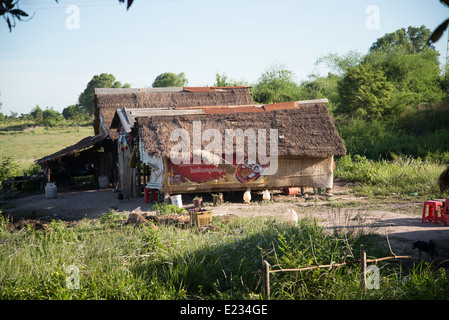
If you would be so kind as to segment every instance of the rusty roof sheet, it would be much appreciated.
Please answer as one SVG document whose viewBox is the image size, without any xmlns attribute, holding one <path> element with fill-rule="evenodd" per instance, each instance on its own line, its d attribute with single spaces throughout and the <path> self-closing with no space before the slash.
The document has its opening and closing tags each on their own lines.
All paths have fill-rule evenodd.
<svg viewBox="0 0 449 320">
<path fill-rule="evenodd" d="M 189 92 L 224 92 L 232 89 L 251 88 L 248 86 L 232 86 L 228 87 L 183 87 L 184 91 Z"/>
<path fill-rule="evenodd" d="M 278 110 L 299 109 L 303 104 L 318 103 L 326 103 L 328 99 L 316 99 L 318 100 L 296 101 L 286 102 L 270 104 L 260 105 L 235 105 L 213 106 L 202 106 L 182 108 L 175 108 L 178 109 L 193 109 L 195 108 L 204 110 L 204 114 L 213 114 L 236 113 L 261 112 L 265 112 Z"/>
</svg>

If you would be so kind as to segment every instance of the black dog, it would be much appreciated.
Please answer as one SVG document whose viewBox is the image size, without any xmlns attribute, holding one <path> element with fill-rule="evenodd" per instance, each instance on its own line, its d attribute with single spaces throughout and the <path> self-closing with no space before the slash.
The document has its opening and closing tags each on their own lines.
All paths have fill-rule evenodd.
<svg viewBox="0 0 449 320">
<path fill-rule="evenodd" d="M 414 242 L 413 245 L 413 249 L 418 249 L 419 251 L 419 259 L 417 260 L 421 260 L 421 252 L 425 252 L 433 259 L 431 260 L 435 260 L 435 257 L 438 257 L 438 249 L 436 244 L 434 240 L 430 240 L 429 242 L 419 241 Z"/>
</svg>

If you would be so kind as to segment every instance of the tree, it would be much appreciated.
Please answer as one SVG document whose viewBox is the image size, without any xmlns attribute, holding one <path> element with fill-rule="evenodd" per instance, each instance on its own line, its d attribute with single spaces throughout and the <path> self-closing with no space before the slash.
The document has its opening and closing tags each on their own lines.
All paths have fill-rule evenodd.
<svg viewBox="0 0 449 320">
<path fill-rule="evenodd" d="M 0 16 L 3 16 L 8 26 L 10 32 L 11 32 L 13 27 L 15 27 L 16 22 L 15 21 L 16 19 L 20 21 L 25 17 L 29 17 L 27 13 L 19 9 L 18 8 L 18 0 L 14 2 L 13 0 L 1 0 L 0 3 Z"/>
<path fill-rule="evenodd" d="M 67 120 L 80 121 L 82 121 L 88 118 L 88 114 L 77 104 L 78 105 L 71 105 L 63 109 L 62 113 L 63 117 Z"/>
<path fill-rule="evenodd" d="M 92 115 L 94 112 L 95 107 L 94 102 L 94 88 L 128 88 L 131 86 L 127 84 L 122 85 L 120 81 L 116 81 L 116 79 L 113 74 L 102 73 L 101 75 L 96 75 L 91 79 L 87 85 L 86 89 L 80 94 L 79 99 L 79 104 L 81 109 L 87 114 Z"/>
<path fill-rule="evenodd" d="M 429 45 L 438 41 L 441 37 L 445 30 L 447 30 L 449 25 L 449 19 L 446 19 L 433 31 L 427 42 L 428 46 Z M 449 7 L 449 0 L 440 0 L 441 3 Z"/>
<path fill-rule="evenodd" d="M 36 107 L 32 109 L 30 113 L 31 117 L 35 120 L 42 120 L 43 118 L 43 110 L 38 106 L 40 105 L 36 105 Z"/>
<path fill-rule="evenodd" d="M 399 108 L 404 109 L 408 106 L 417 106 L 421 104 L 430 104 L 435 103 L 441 100 L 443 95 L 439 82 L 441 72 L 438 59 L 439 52 L 428 47 L 414 53 L 403 46 L 397 46 L 393 48 L 380 48 L 370 53 L 365 57 L 364 62 L 369 64 L 383 71 L 388 81 L 395 86 L 394 103 Z"/>
<path fill-rule="evenodd" d="M 371 52 L 381 49 L 382 50 L 386 50 L 393 49 L 397 47 L 401 47 L 408 53 L 414 54 L 421 52 L 426 48 L 430 48 L 435 49 L 427 43 L 431 33 L 429 29 L 422 25 L 421 27 L 417 27 L 409 26 L 407 29 L 403 28 L 399 29 L 394 32 L 385 34 L 383 37 L 377 39 L 372 45 L 369 50 Z"/>
<path fill-rule="evenodd" d="M 347 68 L 345 75 L 338 85 L 338 89 L 340 96 L 341 102 L 336 109 L 336 114 L 343 114 L 349 116 L 361 117 L 367 120 L 373 120 L 392 113 L 392 108 L 389 102 L 394 89 L 393 85 L 389 82 L 382 71 L 366 63 L 353 67 Z"/>
<path fill-rule="evenodd" d="M 19 0 L 13 1 L 15 0 L 0 0 L 0 16 L 4 16 L 3 17 L 7 23 L 10 33 L 15 26 L 16 22 L 15 20 L 23 21 L 22 19 L 29 16 L 27 13 L 19 9 Z M 134 0 L 126 0 L 127 3 L 127 11 L 130 8 Z M 120 3 L 124 3 L 125 0 L 119 0 Z M 56 4 L 59 0 L 55 0 Z M 31 16 L 29 19 L 33 18 Z"/>
<path fill-rule="evenodd" d="M 305 98 L 307 99 L 328 98 L 330 103 L 328 106 L 329 109 L 339 101 L 338 83 L 341 79 L 341 77 L 329 72 L 326 77 L 319 76 L 318 74 L 311 74 L 308 81 L 302 81 L 301 85 L 305 92 Z"/>
<path fill-rule="evenodd" d="M 49 108 L 45 108 L 47 109 L 43 111 L 42 116 L 42 123 L 47 126 L 54 126 L 59 124 L 60 122 L 65 120 L 63 116 L 57 111 L 53 109 L 53 107 Z"/>
<path fill-rule="evenodd" d="M 152 85 L 152 87 L 184 87 L 188 82 L 183 71 L 179 74 L 175 74 L 171 72 L 167 72 L 161 74 L 157 76 Z"/>
<path fill-rule="evenodd" d="M 5 119 L 5 115 L 4 114 L 0 112 L 0 121 L 3 121 Z M 0 110 L 2 106 L 2 105 L 1 101 L 0 104 Z M 0 95 L 1 97 L 1 93 L 0 91 Z"/>
<path fill-rule="evenodd" d="M 259 78 L 257 82 L 253 87 L 252 94 L 253 99 L 259 103 L 273 103 L 290 101 L 302 99 L 304 93 L 302 89 L 294 80 L 294 75 L 292 71 L 288 70 L 283 66 L 272 66 L 263 73 Z"/>
<path fill-rule="evenodd" d="M 319 58 L 315 63 L 316 67 L 321 64 L 325 64 L 329 69 L 339 76 L 343 76 L 345 71 L 347 67 L 353 67 L 359 64 L 363 61 L 363 55 L 357 51 L 352 50 L 347 53 L 343 55 L 339 55 L 336 53 L 330 53 L 326 55 Z"/>
<path fill-rule="evenodd" d="M 225 73 L 221 74 L 217 72 L 216 75 L 216 80 L 214 84 L 215 87 L 221 87 L 240 86 L 244 86 L 248 84 L 244 81 L 239 81 L 232 79 L 228 78 L 228 77 Z"/>
</svg>

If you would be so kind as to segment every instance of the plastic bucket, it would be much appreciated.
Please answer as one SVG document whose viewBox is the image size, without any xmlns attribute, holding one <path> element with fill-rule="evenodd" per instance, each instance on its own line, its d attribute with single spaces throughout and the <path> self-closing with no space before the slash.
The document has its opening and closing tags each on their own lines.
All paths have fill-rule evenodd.
<svg viewBox="0 0 449 320">
<path fill-rule="evenodd" d="M 181 195 L 175 195 L 170 197 L 171 199 L 172 204 L 178 207 L 178 208 L 182 208 L 183 207 L 182 203 L 182 199 Z"/>
<path fill-rule="evenodd" d="M 45 188 L 45 198 L 48 199 L 52 199 L 57 198 L 57 188 L 55 184 L 55 183 L 48 182 Z"/>
</svg>

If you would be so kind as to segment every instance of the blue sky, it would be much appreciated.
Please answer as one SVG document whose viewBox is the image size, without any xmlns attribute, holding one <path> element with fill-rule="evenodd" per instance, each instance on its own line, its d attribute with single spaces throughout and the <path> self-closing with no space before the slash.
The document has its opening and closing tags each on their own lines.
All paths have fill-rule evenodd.
<svg viewBox="0 0 449 320">
<path fill-rule="evenodd" d="M 293 71 L 299 83 L 315 70 L 315 63 L 318 58 L 331 52 L 342 54 L 354 50 L 364 54 L 378 37 L 403 27 L 424 25 L 432 30 L 449 15 L 449 9 L 436 0 L 390 0 L 386 1 L 344 0 L 291 1 L 241 0 L 135 0 L 129 11 L 116 0 L 60 0 L 58 4 L 53 0 L 20 0 L 19 8 L 35 15 L 28 22 L 18 22 L 12 32 L 7 29 L 6 22 L 0 19 L 0 100 L 3 104 L 0 111 L 6 115 L 11 112 L 27 113 L 38 104 L 41 108 L 52 107 L 59 111 L 77 101 L 80 94 L 94 75 L 102 73 L 112 73 L 121 83 L 130 83 L 132 87 L 150 87 L 156 76 L 164 72 L 185 73 L 190 86 L 213 86 L 216 72 L 225 73 L 231 78 L 252 83 L 271 65 L 281 64 Z M 447 34 L 435 45 L 441 54 L 441 62 L 446 58 Z M 373 11 L 366 11 L 371 5 L 378 9 L 378 25 L 372 25 Z M 77 20 L 75 11 L 70 11 L 72 5 L 80 12 Z M 322 68 L 318 72 L 325 74 L 326 70 Z"/>
</svg>

